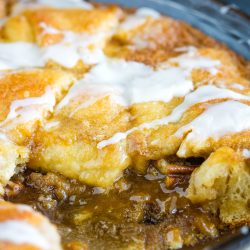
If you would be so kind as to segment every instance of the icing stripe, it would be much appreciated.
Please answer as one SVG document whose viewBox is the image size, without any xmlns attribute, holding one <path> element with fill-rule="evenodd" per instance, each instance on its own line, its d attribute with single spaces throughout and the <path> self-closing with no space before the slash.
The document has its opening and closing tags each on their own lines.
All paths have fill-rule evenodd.
<svg viewBox="0 0 250 250">
<path fill-rule="evenodd" d="M 175 134 L 178 137 L 182 137 L 186 132 L 190 131 L 184 141 L 194 141 L 201 144 L 210 137 L 217 139 L 226 134 L 231 133 L 235 133 L 243 131 L 250 128 L 250 106 L 236 101 L 227 101 L 220 103 L 211 105 L 200 115 L 196 118 L 190 123 L 184 126 L 178 130 Z"/>
<path fill-rule="evenodd" d="M 192 53 L 187 53 L 179 57 L 174 58 L 162 64 L 156 69 L 150 67 L 141 63 L 133 62 L 129 62 L 122 60 L 110 59 L 106 58 L 106 60 L 96 65 L 85 75 L 83 79 L 79 81 L 73 86 L 65 97 L 57 107 L 58 110 L 62 108 L 72 100 L 75 101 L 75 98 L 79 97 L 82 95 L 102 98 L 107 95 L 112 96 L 117 103 L 126 106 L 136 103 L 155 101 L 169 102 L 174 96 L 183 96 L 189 93 L 193 88 L 191 77 L 192 70 L 197 68 L 211 71 L 215 71 L 220 62 L 198 55 L 197 51 L 193 48 Z M 178 66 L 171 66 L 173 62 L 178 63 Z M 89 102 L 88 98 L 86 102 Z"/>
<path fill-rule="evenodd" d="M 185 96 L 184 101 L 180 105 L 176 107 L 170 115 L 161 119 L 155 120 L 149 123 L 145 123 L 137 127 L 135 127 L 127 131 L 122 133 L 118 133 L 114 135 L 110 138 L 99 143 L 97 148 L 102 148 L 110 144 L 114 144 L 127 137 L 127 135 L 134 131 L 144 129 L 149 129 L 158 126 L 162 125 L 166 125 L 171 122 L 175 122 L 179 120 L 185 111 L 189 109 L 192 106 L 198 103 L 205 102 L 210 100 L 217 99 L 228 98 L 238 100 L 250 100 L 250 97 L 235 92 L 230 90 L 217 88 L 217 87 L 209 85 L 210 86 L 204 86 L 199 88 L 195 91 Z M 216 123 L 213 125 L 216 126 Z"/>
<path fill-rule="evenodd" d="M 40 67 L 44 65 L 44 63 L 41 58 L 41 52 L 38 47 L 37 45 L 31 43 L 21 42 L 16 42 L 12 43 L 0 43 L 0 70 L 19 69 L 19 68 Z"/>
<path fill-rule="evenodd" d="M 139 8 L 133 15 L 129 15 L 125 20 L 119 27 L 120 30 L 127 31 L 138 27 L 139 26 L 143 25 L 149 17 L 153 19 L 157 19 L 162 15 L 156 11 L 152 9 L 144 7 L 145 8 Z"/>
<path fill-rule="evenodd" d="M 243 157 L 246 158 L 250 158 L 250 149 L 243 149 L 242 152 Z"/>
<path fill-rule="evenodd" d="M 40 249 L 46 250 L 50 249 L 50 245 L 47 239 L 45 239 L 43 235 L 33 226 L 23 221 L 10 220 L 10 221 L 1 222 L 0 225 L 0 241 L 5 241 L 13 243 L 18 245 L 25 244 L 29 244 L 37 247 Z"/>
<path fill-rule="evenodd" d="M 5 128 L 11 128 L 16 124 L 28 122 L 28 121 L 36 119 L 42 119 L 44 111 L 45 108 L 47 112 L 48 111 L 52 111 L 55 104 L 56 103 L 55 96 L 52 90 L 48 87 L 45 92 L 42 96 L 36 97 L 27 98 L 20 100 L 16 100 L 11 103 L 10 110 L 5 120 L 1 122 L 0 123 L 0 127 Z"/>
</svg>

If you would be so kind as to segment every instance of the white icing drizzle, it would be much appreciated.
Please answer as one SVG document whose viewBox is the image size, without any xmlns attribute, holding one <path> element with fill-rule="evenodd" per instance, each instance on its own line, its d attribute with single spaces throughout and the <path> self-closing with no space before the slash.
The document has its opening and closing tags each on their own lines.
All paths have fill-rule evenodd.
<svg viewBox="0 0 250 250">
<path fill-rule="evenodd" d="M 89 10 L 93 9 L 93 6 L 89 3 L 83 0 L 38 0 L 34 1 L 30 0 L 22 0 L 20 1 L 14 5 L 14 7 L 12 10 L 12 15 L 16 15 L 23 11 L 27 9 L 33 9 L 40 8 L 46 6 L 62 9 L 69 8 L 79 8 Z"/>
<path fill-rule="evenodd" d="M 237 83 L 232 83 L 231 86 L 236 89 L 243 90 L 246 88 L 242 85 Z"/>
<path fill-rule="evenodd" d="M 47 130 L 48 130 L 55 127 L 59 126 L 60 122 L 61 121 L 51 121 L 53 122 L 49 122 L 44 125 L 44 129 Z"/>
<path fill-rule="evenodd" d="M 210 59 L 201 57 L 197 55 L 198 60 L 202 63 L 195 62 L 195 58 L 192 54 L 192 60 L 190 59 L 188 64 L 183 62 L 185 60 L 185 55 L 189 58 L 191 54 L 188 53 L 179 57 L 175 58 L 179 65 L 177 66 L 171 66 L 168 62 L 162 63 L 158 69 L 154 69 L 141 63 L 133 62 L 129 62 L 122 60 L 110 59 L 106 58 L 106 60 L 92 68 L 89 73 L 86 74 L 83 79 L 74 84 L 66 96 L 57 107 L 58 110 L 65 106 L 72 100 L 83 95 L 91 97 L 83 102 L 81 107 L 86 107 L 89 103 L 91 104 L 99 98 L 109 95 L 119 104 L 126 106 L 136 103 L 155 101 L 162 101 L 167 102 L 175 96 L 183 96 L 190 92 L 193 88 L 193 84 L 190 76 L 193 69 L 198 68 L 203 68 L 206 70 L 210 70 L 218 65 L 218 62 Z M 171 63 L 175 60 L 171 59 Z"/>
<path fill-rule="evenodd" d="M 125 20 L 120 26 L 119 29 L 125 31 L 133 29 L 144 24 L 148 18 L 157 19 L 161 16 L 158 12 L 154 10 L 149 8 L 143 7 L 144 8 L 139 8 L 133 15 L 129 15 Z"/>
<path fill-rule="evenodd" d="M 30 206 L 21 204 L 17 204 L 19 205 L 15 205 L 16 208 L 21 211 L 34 212 L 34 211 Z"/>
<path fill-rule="evenodd" d="M 53 92 L 50 87 L 47 87 L 45 92 L 42 96 L 36 97 L 27 98 L 19 100 L 16 100 L 11 103 L 10 110 L 5 120 L 1 122 L 0 121 L 0 126 L 4 129 L 8 129 L 14 127 L 12 126 L 19 123 L 23 123 L 36 119 L 41 119 L 43 116 L 44 110 L 49 111 L 53 111 L 53 108 L 56 102 L 54 93 Z"/>
<path fill-rule="evenodd" d="M 82 33 L 77 33 L 70 31 L 61 31 L 49 26 L 44 23 L 40 23 L 41 28 L 43 28 L 42 36 L 45 34 L 62 34 L 63 38 L 59 43 L 52 45 L 48 45 L 41 48 L 34 44 L 24 42 L 4 43 L 0 43 L 0 70 L 5 70 L 23 68 L 44 66 L 50 59 L 63 66 L 70 68 L 74 67 L 79 60 L 81 60 L 87 64 L 92 64 L 103 63 L 101 67 L 107 67 L 110 61 L 106 62 L 106 58 L 102 49 L 107 38 L 110 34 L 110 32 L 101 31 L 94 34 Z M 160 66 L 164 69 L 170 67 L 169 63 L 177 63 L 184 73 L 179 75 L 178 71 L 176 75 L 181 77 L 185 72 L 188 75 L 194 68 L 199 68 L 207 70 L 212 74 L 217 74 L 217 67 L 221 63 L 217 60 L 213 60 L 199 55 L 194 47 L 189 47 L 188 52 L 180 56 L 171 59 Z"/>
<path fill-rule="evenodd" d="M 182 47 L 174 48 L 174 51 L 179 52 L 195 52 L 196 50 L 197 49 L 193 46 L 184 46 Z"/>
<path fill-rule="evenodd" d="M 185 139 L 178 152 L 179 156 L 185 155 L 186 149 L 186 143 L 191 141 L 197 145 L 202 144 L 209 138 L 218 139 L 224 135 L 230 133 L 235 133 L 250 129 L 250 106 L 236 101 L 227 101 L 220 103 L 211 105 L 200 115 L 196 118 L 190 123 L 184 126 L 178 130 L 175 134 L 178 137 L 182 137 L 184 134 L 188 133 Z"/>
<path fill-rule="evenodd" d="M 240 94 L 230 90 L 225 89 L 221 89 L 214 86 L 209 85 L 205 86 L 199 88 L 193 92 L 185 96 L 184 101 L 180 105 L 176 107 L 170 115 L 161 119 L 154 120 L 154 121 L 142 124 L 127 131 L 121 133 L 117 133 L 110 138 L 106 140 L 102 141 L 98 144 L 98 148 L 102 148 L 110 144 L 114 144 L 127 137 L 127 135 L 134 131 L 144 129 L 149 129 L 158 126 L 162 125 L 166 125 L 171 122 L 175 122 L 180 119 L 184 112 L 194 105 L 198 103 L 205 102 L 210 100 L 217 99 L 228 98 L 238 100 L 250 100 L 250 97 Z M 217 122 L 213 125 L 216 126 Z"/>
<path fill-rule="evenodd" d="M 0 27 L 2 27 L 5 23 L 7 19 L 8 18 L 0 18 Z"/>
<path fill-rule="evenodd" d="M 79 60 L 81 60 L 87 64 L 95 64 L 104 60 L 105 58 L 102 48 L 106 39 L 110 34 L 110 32 L 99 31 L 95 34 L 81 33 L 77 33 L 70 31 L 60 31 L 41 22 L 40 26 L 44 29 L 41 35 L 48 34 L 62 34 L 63 38 L 58 44 L 50 45 L 40 48 L 35 44 L 24 42 L 0 43 L 0 70 L 5 70 L 35 67 L 43 67 L 50 59 L 63 66 L 70 68 L 74 67 Z"/>
<path fill-rule="evenodd" d="M 152 70 L 151 68 L 143 64 L 138 63 L 134 62 L 127 62 L 123 60 L 108 60 L 103 63 L 93 67 L 89 73 L 85 75 L 83 79 L 75 83 L 68 93 L 60 103 L 57 107 L 57 111 L 66 105 L 73 99 L 78 96 L 79 97 L 84 94 L 90 96 L 91 99 L 94 100 L 101 98 L 107 95 L 112 95 L 116 100 L 119 104 L 125 105 L 126 103 L 122 97 L 123 93 L 123 86 L 127 83 L 131 83 L 132 79 L 138 77 L 148 75 Z"/>
<path fill-rule="evenodd" d="M 243 149 L 242 152 L 242 156 L 245 158 L 250 158 L 250 149 Z"/>
<path fill-rule="evenodd" d="M 136 14 L 138 16 L 143 16 L 148 17 L 146 16 L 153 18 L 153 19 L 157 19 L 161 17 L 161 14 L 157 11 L 151 8 L 144 7 L 140 7 L 142 8 L 137 9 Z"/>
<path fill-rule="evenodd" d="M 186 46 L 188 47 L 183 47 L 178 50 L 176 48 L 176 51 L 186 51 L 188 52 L 177 57 L 173 58 L 170 59 L 169 62 L 176 63 L 178 63 L 179 66 L 183 68 L 187 68 L 191 70 L 198 68 L 200 69 L 204 69 L 208 71 L 213 75 L 216 75 L 218 71 L 217 66 L 220 66 L 221 62 L 218 60 L 213 60 L 204 56 L 199 55 L 196 48 L 191 46 Z"/>
<path fill-rule="evenodd" d="M 102 48 L 105 40 L 110 34 L 109 32 L 104 32 L 100 31 L 93 35 L 86 33 L 77 33 L 70 31 L 60 31 L 52 27 L 48 26 L 44 23 L 39 24 L 43 29 L 43 34 L 63 34 L 63 39 L 59 43 L 52 45 L 46 46 L 42 48 L 42 59 L 45 63 L 50 59 L 64 66 L 69 68 L 74 67 L 79 60 L 81 60 L 87 64 L 95 64 L 104 60 L 105 58 Z"/>
<path fill-rule="evenodd" d="M 72 87 L 67 94 L 56 107 L 56 111 L 58 111 L 68 104 L 70 101 L 80 103 L 75 110 L 72 111 L 71 116 L 72 116 L 79 110 L 85 108 L 94 103 L 99 99 L 110 95 L 115 99 L 116 94 L 117 94 L 117 97 L 116 102 L 123 102 L 119 100 L 119 93 L 114 92 L 116 90 L 104 84 L 100 86 L 95 85 L 91 86 L 87 85 L 83 80 L 75 83 Z M 85 95 L 84 102 L 82 99 L 81 95 Z"/>
<path fill-rule="evenodd" d="M 13 43 L 0 43 L 0 70 L 18 69 L 21 68 L 38 67 L 43 66 L 43 62 L 41 58 L 41 53 L 39 49 L 35 44 L 23 42 L 15 42 Z"/>
<path fill-rule="evenodd" d="M 0 241 L 5 241 L 13 243 L 18 245 L 25 244 L 29 244 L 43 250 L 48 250 L 50 249 L 50 245 L 47 239 L 33 226 L 24 221 L 12 220 L 8 220 L 10 221 L 5 221 L 0 223 Z"/>
<path fill-rule="evenodd" d="M 208 86 L 203 86 L 197 89 L 193 92 L 185 96 L 184 100 L 180 105 L 175 108 L 170 116 L 172 117 L 171 120 L 174 121 L 178 121 L 184 113 L 187 110 L 195 104 L 204 102 L 215 99 L 219 99 L 228 98 L 238 100 L 250 100 L 250 97 L 245 95 L 240 94 L 236 92 L 226 89 L 219 88 L 215 86 L 211 85 L 206 85 Z M 165 118 L 161 119 L 160 119 L 163 123 L 164 125 L 164 120 Z"/>
<path fill-rule="evenodd" d="M 0 132 L 0 140 L 5 142 L 9 142 L 9 140 L 6 135 Z"/>
<path fill-rule="evenodd" d="M 70 114 L 70 118 L 71 117 L 80 110 L 81 110 L 88 107 L 93 104 L 100 99 L 107 96 L 111 102 L 117 103 L 124 104 L 118 89 L 117 91 L 113 88 L 107 85 L 103 85 L 99 86 L 93 84 L 92 86 L 86 85 L 85 86 L 85 87 L 80 86 L 80 91 L 86 95 L 85 101 L 81 100 L 81 96 L 76 97 L 74 101 L 78 101 L 78 97 L 81 104 L 76 107 Z M 63 102 L 59 104 L 65 105 L 67 104 Z M 62 106 L 57 107 L 61 109 Z M 73 94 L 72 92 L 69 94 Z M 65 100 L 62 101 L 66 101 L 66 98 Z"/>
</svg>

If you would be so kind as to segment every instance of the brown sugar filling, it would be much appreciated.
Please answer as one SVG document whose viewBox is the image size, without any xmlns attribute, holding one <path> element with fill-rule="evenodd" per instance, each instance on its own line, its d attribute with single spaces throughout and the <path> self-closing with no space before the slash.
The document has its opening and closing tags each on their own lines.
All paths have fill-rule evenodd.
<svg viewBox="0 0 250 250">
<path fill-rule="evenodd" d="M 183 160 L 173 157 L 152 163 L 144 175 L 137 174 L 131 170 L 126 170 L 123 177 L 117 181 L 109 191 L 96 187 L 90 187 L 71 179 L 67 179 L 61 175 L 53 173 L 44 174 L 32 171 L 23 167 L 11 180 L 6 189 L 5 199 L 15 203 L 26 203 L 46 215 L 58 228 L 63 240 L 64 248 L 68 250 L 97 249 L 156 249 L 166 249 L 172 245 L 174 240 L 177 245 L 186 249 L 195 245 L 198 249 L 212 239 L 217 239 L 229 229 L 219 220 L 217 213 L 212 213 L 209 204 L 201 206 L 192 204 L 184 195 L 192 169 L 201 163 L 202 159 L 193 159 Z M 167 167 L 164 172 L 164 161 L 168 163 Z M 155 166 L 161 169 L 164 174 L 160 173 Z"/>
</svg>

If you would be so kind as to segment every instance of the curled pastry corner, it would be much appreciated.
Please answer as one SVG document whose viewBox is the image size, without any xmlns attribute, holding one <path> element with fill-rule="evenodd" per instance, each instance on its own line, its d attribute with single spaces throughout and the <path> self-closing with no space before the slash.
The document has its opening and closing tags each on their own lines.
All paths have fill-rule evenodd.
<svg viewBox="0 0 250 250">
<path fill-rule="evenodd" d="M 9 202 L 4 201 L 0 201 L 0 249 L 11 250 L 21 249 L 24 250 L 62 250 L 60 241 L 60 237 L 55 227 L 51 224 L 47 218 L 36 212 L 30 207 L 25 205 L 19 205 L 13 204 Z"/>
<path fill-rule="evenodd" d="M 202 203 L 211 201 L 218 205 L 221 220 L 225 223 L 232 225 L 250 224 L 250 210 L 249 206 L 250 194 L 250 169 L 243 157 L 232 149 L 228 147 L 222 147 L 210 155 L 208 159 L 198 168 L 192 173 L 189 186 L 187 190 L 187 197 L 194 203 Z"/>
<path fill-rule="evenodd" d="M 17 165 L 26 163 L 28 161 L 29 155 L 29 151 L 26 147 L 16 145 L 16 144 L 8 139 L 5 135 L 0 133 L 0 196 L 4 194 L 4 187 L 15 172 L 15 169 Z"/>
</svg>

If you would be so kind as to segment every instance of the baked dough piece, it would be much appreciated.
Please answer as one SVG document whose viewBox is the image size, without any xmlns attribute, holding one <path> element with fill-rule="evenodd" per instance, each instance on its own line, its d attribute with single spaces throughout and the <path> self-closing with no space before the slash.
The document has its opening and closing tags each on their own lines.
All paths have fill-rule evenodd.
<svg viewBox="0 0 250 250">
<path fill-rule="evenodd" d="M 19 14 L 8 19 L 4 26 L 3 33 L 3 37 L 7 42 L 19 41 L 34 42 L 42 46 L 59 42 L 63 38 L 63 34 L 54 34 L 48 30 L 46 31 L 46 27 L 57 29 L 59 31 L 70 31 L 76 33 L 97 34 L 100 32 L 108 32 L 117 25 L 120 9 L 117 7 L 110 7 L 104 6 L 101 8 L 86 9 L 74 8 L 59 9 L 48 6 L 41 6 L 40 8 L 30 9 L 25 9 Z M 23 25 L 22 20 L 26 22 L 29 27 Z M 21 34 L 30 34 L 25 36 Z"/>
<path fill-rule="evenodd" d="M 62 98 L 62 94 L 67 91 L 74 80 L 73 76 L 59 70 L 54 70 L 32 69 L 34 70 L 15 71 L 17 72 L 4 73 L 0 79 L 0 95 L 1 99 L 0 108 L 0 130 L 11 138 L 15 142 L 19 144 L 24 144 L 26 139 L 32 135 L 38 122 L 43 122 L 43 119 L 51 112 L 53 112 L 54 107 L 58 101 Z"/>
<path fill-rule="evenodd" d="M 107 97 L 93 103 L 93 104 L 76 112 L 77 106 L 77 99 L 65 107 L 58 111 L 48 123 L 36 133 L 34 141 L 36 147 L 33 152 L 29 164 L 32 168 L 39 168 L 48 171 L 56 171 L 68 177 L 75 178 L 91 185 L 106 187 L 112 185 L 117 178 L 121 177 L 123 170 L 130 164 L 129 159 L 126 154 L 126 144 L 122 142 L 100 151 L 96 146 L 99 141 L 110 136 L 114 133 L 128 129 L 128 112 L 122 107 L 113 102 L 111 98 Z M 88 99 L 88 93 L 83 93 L 80 97 Z"/>
<path fill-rule="evenodd" d="M 192 80 L 195 90 L 184 97 L 175 97 L 169 102 L 152 102 L 140 103 L 131 105 L 129 110 L 132 117 L 131 121 L 132 125 L 130 130 L 125 133 L 113 135 L 109 140 L 100 143 L 103 147 L 127 138 L 127 146 L 128 154 L 132 156 L 133 166 L 140 170 L 144 169 L 148 164 L 148 160 L 157 160 L 167 155 L 173 155 L 177 153 L 181 157 L 199 156 L 206 157 L 214 150 L 223 145 L 227 145 L 237 149 L 243 143 L 242 147 L 249 148 L 249 140 L 243 139 L 250 132 L 239 133 L 233 136 L 225 136 L 219 140 L 215 140 L 212 145 L 208 139 L 199 149 L 184 152 L 178 151 L 183 140 L 182 150 L 186 144 L 186 138 L 187 133 L 183 133 L 180 137 L 174 136 L 178 129 L 190 123 L 204 111 L 206 110 L 209 105 L 225 101 L 230 99 L 241 100 L 249 100 L 250 83 L 237 60 L 226 52 L 215 49 L 199 49 L 199 53 L 204 56 L 215 60 L 219 60 L 220 65 L 216 66 L 217 72 L 213 72 L 207 69 L 192 69 Z M 175 58 L 171 58 L 170 61 L 175 62 L 180 65 L 192 65 L 192 60 L 185 54 Z M 216 125 L 220 126 L 222 122 L 217 121 L 215 119 L 212 126 L 216 127 Z M 160 92 L 165 93 L 165 97 L 172 91 L 168 85 L 168 90 Z M 142 92 L 146 96 L 146 83 Z M 241 118 L 248 122 L 250 121 L 247 116 Z M 202 60 L 197 60 L 197 53 L 193 59 L 197 62 Z M 191 147 L 195 148 L 196 143 L 192 143 Z M 182 90 L 186 84 L 182 83 Z M 152 90 L 149 95 L 154 95 Z M 232 110 L 232 115 L 236 112 Z M 150 83 L 154 82 L 153 78 Z M 239 82 L 239 85 L 234 83 Z"/>
<path fill-rule="evenodd" d="M 29 151 L 27 148 L 22 146 L 18 146 L 10 140 L 3 134 L 0 133 L 0 195 L 3 195 L 4 191 L 4 187 L 15 172 L 15 170 L 16 166 L 20 164 L 24 164 L 28 161 Z"/>
<path fill-rule="evenodd" d="M 128 60 L 134 60 L 148 64 L 154 65 L 157 63 L 164 61 L 170 57 L 177 55 L 179 53 L 174 49 L 186 46 L 222 48 L 222 47 L 219 43 L 183 22 L 174 20 L 170 18 L 162 16 L 157 12 L 151 9 L 145 8 L 140 8 L 134 13 L 129 13 L 120 25 L 105 49 L 106 53 L 110 56 L 126 58 Z"/>
<path fill-rule="evenodd" d="M 20 249 L 25 250 L 61 250 L 60 239 L 55 227 L 51 224 L 47 218 L 36 212 L 32 210 L 29 206 L 23 205 L 17 205 L 4 201 L 0 201 L 0 248 L 7 250 L 16 250 Z"/>
<path fill-rule="evenodd" d="M 249 102 L 245 103 L 230 101 L 223 102 L 223 98 L 199 104 L 193 106 L 184 112 L 183 116 L 179 118 L 182 109 L 184 105 L 177 106 L 171 114 L 164 118 L 151 122 L 142 124 L 135 129 L 130 130 L 127 138 L 128 152 L 132 157 L 134 167 L 141 171 L 147 167 L 149 160 L 157 160 L 168 156 L 177 154 L 180 158 L 197 157 L 208 157 L 211 152 L 222 146 L 230 146 L 236 150 L 242 148 L 250 148 L 249 131 L 249 118 L 244 115 L 249 115 Z M 101 144 L 107 146 L 118 137 L 114 135 L 112 138 Z M 239 128 L 239 124 L 242 119 L 248 120 L 244 123 L 243 128 Z M 219 124 L 214 124 L 218 117 L 221 119 Z M 234 115 L 239 109 L 240 113 L 234 119 Z M 121 140 L 126 137 L 126 133 L 120 136 Z M 206 91 L 207 87 L 201 89 Z M 221 120 L 227 121 L 223 124 Z"/>
<path fill-rule="evenodd" d="M 131 128 L 131 117 L 127 105 L 130 100 L 129 94 L 130 90 L 127 86 L 132 81 L 139 79 L 139 87 L 135 81 L 135 91 L 140 91 L 140 85 L 147 76 L 160 78 L 160 84 L 162 84 L 163 71 L 155 72 L 152 68 L 145 65 L 136 63 L 110 59 L 105 62 L 95 66 L 84 77 L 84 78 L 75 84 L 57 107 L 52 120 L 36 134 L 35 141 L 36 148 L 33 153 L 29 165 L 36 168 L 40 168 L 50 171 L 55 171 L 72 178 L 76 178 L 89 184 L 105 187 L 112 185 L 117 178 L 121 176 L 124 169 L 129 166 L 131 161 L 127 151 L 127 147 L 126 142 L 121 141 L 110 146 L 104 149 L 96 147 L 98 143 L 111 137 L 115 134 L 127 130 Z M 191 83 L 183 75 L 183 80 L 188 85 L 185 91 L 189 90 Z M 124 93 L 127 89 L 129 93 Z"/>
<path fill-rule="evenodd" d="M 234 225 L 250 223 L 250 209 L 249 205 L 250 195 L 250 170 L 243 157 L 227 146 L 220 148 L 210 155 L 208 159 L 198 168 L 192 173 L 190 184 L 187 190 L 187 196 L 193 203 L 204 203 L 209 201 L 213 201 L 218 205 L 220 212 L 220 217 L 223 222 Z"/>
<path fill-rule="evenodd" d="M 52 112 L 57 101 L 61 98 L 63 93 L 67 90 L 72 83 L 74 79 L 71 75 L 58 70 L 49 70 L 36 69 L 30 70 L 3 73 L 0 79 L 0 96 L 2 101 L 0 103 L 0 179 L 1 193 L 3 192 L 2 188 L 14 173 L 16 165 L 26 163 L 28 160 L 29 151 L 28 149 L 31 144 L 31 138 L 38 124 L 42 124 L 45 118 Z"/>
<path fill-rule="evenodd" d="M 184 140 L 186 133 L 178 137 L 174 136 L 176 131 L 191 122 L 205 111 L 208 106 L 231 99 L 249 101 L 249 97 L 239 93 L 209 85 L 209 83 L 219 83 L 223 74 L 228 70 L 226 63 L 209 57 L 209 54 L 218 55 L 215 50 L 197 51 L 194 48 L 178 57 L 172 58 L 154 69 L 144 64 L 133 62 L 127 62 L 123 60 L 110 59 L 93 67 L 80 81 L 75 84 L 57 107 L 53 117 L 44 128 L 40 129 L 35 137 L 35 146 L 29 165 L 34 168 L 39 168 L 49 171 L 55 171 L 72 178 L 76 178 L 88 184 L 106 187 L 111 185 L 117 178 L 121 176 L 124 169 L 131 165 L 141 171 L 146 168 L 150 160 L 157 160 L 167 155 L 175 154 Z M 244 92 L 248 93 L 249 89 L 245 88 L 248 83 L 237 70 L 230 79 L 238 79 L 239 85 L 244 87 Z M 195 155 L 202 156 L 207 155 L 221 144 L 213 147 L 202 149 Z M 229 76 L 224 82 L 224 86 L 232 86 Z M 249 143 L 245 142 L 244 147 L 249 148 Z M 239 144 L 240 138 L 235 144 L 236 149 Z M 206 86 L 197 88 L 201 83 Z M 233 61 L 228 67 L 234 67 Z M 195 92 L 190 92 L 195 88 Z M 191 152 L 188 156 L 192 156 Z"/>
<path fill-rule="evenodd" d="M 17 15 L 9 18 L 2 27 L 2 40 L 9 43 L 6 45 L 0 43 L 0 47 L 11 47 L 16 48 L 16 53 L 22 54 L 24 50 L 33 54 L 33 66 L 42 66 L 47 65 L 47 67 L 70 69 L 80 75 L 84 73 L 91 65 L 103 60 L 104 56 L 102 49 L 112 33 L 114 29 L 118 24 L 122 12 L 118 7 L 110 6 L 102 6 L 98 8 L 88 9 L 74 8 L 70 9 L 68 8 L 64 9 L 42 6 L 39 8 L 29 9 L 25 10 Z"/>
</svg>

